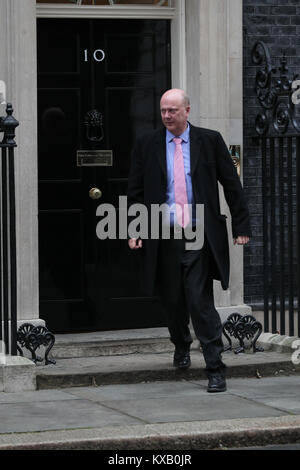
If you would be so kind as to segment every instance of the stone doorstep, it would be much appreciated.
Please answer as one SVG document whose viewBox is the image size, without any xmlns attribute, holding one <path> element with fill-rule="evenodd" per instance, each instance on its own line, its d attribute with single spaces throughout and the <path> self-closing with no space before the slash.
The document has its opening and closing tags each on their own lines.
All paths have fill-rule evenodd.
<svg viewBox="0 0 300 470">
<path fill-rule="evenodd" d="M 125 330 L 116 330 L 99 332 L 58 334 L 55 335 L 55 344 L 52 350 L 52 355 L 57 358 L 88 357 L 137 353 L 168 352 L 173 350 L 173 346 L 169 338 L 169 333 L 167 327 L 157 327 L 155 328 L 149 328 Z M 228 307 L 217 307 L 222 323 L 226 320 L 228 315 L 237 311 L 245 315 L 251 313 L 251 308 L 245 304 Z M 191 324 L 191 333 L 194 340 L 193 348 L 198 343 Z"/>
<path fill-rule="evenodd" d="M 198 380 L 207 379 L 203 368 L 195 368 L 183 373 L 167 369 L 158 371 L 153 370 L 139 371 L 128 371 L 124 372 L 120 371 L 111 373 L 103 373 L 96 371 L 86 373 L 70 374 L 37 374 L 36 378 L 38 390 L 55 389 L 60 389 L 74 387 L 83 387 L 109 385 L 115 385 L 163 381 Z M 258 374 L 263 377 L 274 376 L 278 374 L 287 375 L 296 374 L 300 374 L 300 368 L 292 367 L 289 362 L 279 363 L 277 362 L 259 366 L 259 371 L 256 364 L 237 366 L 232 366 L 227 368 L 227 378 L 248 377 L 257 377 Z"/>
<path fill-rule="evenodd" d="M 69 343 L 56 343 L 52 349 L 51 354 L 55 359 L 89 357 L 108 356 L 125 354 L 144 353 L 155 353 L 168 352 L 173 350 L 173 347 L 168 338 L 158 338 L 150 339 L 144 338 L 146 339 L 135 339 L 117 340 L 113 341 L 109 340 L 89 341 L 84 341 L 76 343 L 71 342 Z"/>
<path fill-rule="evenodd" d="M 132 330 L 117 332 L 91 333 L 72 335 L 57 335 L 57 340 L 51 352 L 53 357 L 58 359 L 65 358 L 108 356 L 115 355 L 139 353 L 153 353 L 172 352 L 174 348 L 169 339 L 168 333 L 166 329 L 162 328 L 160 329 L 153 329 L 147 333 L 147 330 Z M 300 338 L 270 333 L 262 333 L 257 342 L 257 346 L 263 347 L 265 351 L 272 350 L 279 352 L 292 352 L 298 347 L 300 347 Z M 192 331 L 192 336 L 194 341 L 192 345 L 193 350 L 199 348 L 199 343 Z M 227 342 L 224 337 L 224 343 L 226 346 Z"/>
<path fill-rule="evenodd" d="M 87 429 L 64 430 L 5 434 L 0 435 L 0 450 L 113 450 L 117 451 L 128 450 L 184 450 L 189 451 L 205 449 L 227 449 L 239 447 L 262 446 L 270 444 L 283 444 L 300 441 L 300 416 L 284 416 L 279 417 L 236 419 L 212 421 L 169 423 L 123 426 Z"/>
<path fill-rule="evenodd" d="M 88 386 L 104 384 L 131 383 L 160 380 L 180 380 L 184 378 L 204 378 L 204 363 L 197 367 L 192 366 L 184 375 L 172 367 L 171 360 L 162 366 L 154 360 L 160 360 L 159 355 L 173 351 L 173 346 L 166 336 L 165 331 L 160 331 L 158 336 L 156 330 L 147 335 L 143 332 L 134 331 L 131 337 L 125 339 L 119 337 L 128 333 L 122 332 L 114 332 L 106 333 L 89 341 L 90 337 L 85 335 L 85 341 L 81 341 L 82 348 L 81 353 L 88 352 L 80 361 L 78 354 L 72 355 L 69 363 L 62 368 L 60 364 L 65 361 L 53 350 L 53 357 L 58 360 L 56 365 L 48 366 L 34 365 L 29 359 L 18 356 L 6 358 L 6 364 L 0 368 L 0 391 L 14 391 L 55 388 L 61 388 L 75 386 Z M 233 359 L 226 369 L 228 377 L 255 376 L 258 368 L 265 375 L 273 375 L 280 370 L 284 373 L 300 373 L 300 366 L 293 363 L 290 356 L 284 355 L 273 359 L 269 357 L 264 363 L 256 361 L 257 355 L 253 354 L 243 354 L 249 358 L 244 362 Z M 264 347 L 265 351 L 272 355 L 278 353 L 295 353 L 295 343 L 300 345 L 300 338 L 292 338 L 264 332 L 259 338 L 258 345 Z M 78 334 L 68 343 L 57 342 L 63 347 L 70 346 L 76 353 Z M 103 367 L 103 363 L 114 356 L 116 361 L 111 363 L 112 367 Z M 102 360 L 91 364 L 87 362 L 89 358 L 93 359 L 102 356 Z M 199 343 L 194 341 L 192 350 L 199 350 Z M 125 361 L 123 365 L 118 358 L 124 357 Z"/>
<path fill-rule="evenodd" d="M 51 356 L 58 359 L 67 358 L 93 357 L 137 353 L 144 353 L 168 351 L 172 346 L 168 336 L 168 332 L 166 328 L 151 328 L 147 329 L 127 330 L 69 334 L 59 334 L 55 335 L 55 344 L 51 352 Z"/>
<path fill-rule="evenodd" d="M 59 334 L 55 335 L 55 344 L 51 352 L 54 358 L 72 358 L 106 356 L 137 353 L 157 353 L 173 351 L 174 347 L 169 338 L 169 334 L 167 328 L 148 328 L 144 329 L 111 331 L 84 333 L 66 334 Z M 194 341 L 191 348 L 197 348 L 199 344 L 192 329 L 190 330 Z"/>
</svg>

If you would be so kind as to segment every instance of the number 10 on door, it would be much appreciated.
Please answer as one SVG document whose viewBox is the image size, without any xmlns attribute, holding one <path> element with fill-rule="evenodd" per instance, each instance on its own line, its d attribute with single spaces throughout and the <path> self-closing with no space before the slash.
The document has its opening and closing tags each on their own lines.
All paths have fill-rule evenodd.
<svg viewBox="0 0 300 470">
<path fill-rule="evenodd" d="M 105 58 L 105 52 L 101 49 L 97 49 L 93 52 L 92 57 L 96 62 L 102 62 Z M 89 54 L 88 49 L 85 49 L 84 52 L 84 61 L 87 62 L 88 62 L 89 58 Z"/>
</svg>

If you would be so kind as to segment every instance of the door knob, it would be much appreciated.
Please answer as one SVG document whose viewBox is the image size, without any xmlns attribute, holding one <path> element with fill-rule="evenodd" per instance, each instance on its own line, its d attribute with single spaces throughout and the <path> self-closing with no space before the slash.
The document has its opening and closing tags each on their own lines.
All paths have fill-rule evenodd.
<svg viewBox="0 0 300 470">
<path fill-rule="evenodd" d="M 89 192 L 89 196 L 91 199 L 96 200 L 101 198 L 102 194 L 101 190 L 97 188 L 91 188 Z"/>
</svg>

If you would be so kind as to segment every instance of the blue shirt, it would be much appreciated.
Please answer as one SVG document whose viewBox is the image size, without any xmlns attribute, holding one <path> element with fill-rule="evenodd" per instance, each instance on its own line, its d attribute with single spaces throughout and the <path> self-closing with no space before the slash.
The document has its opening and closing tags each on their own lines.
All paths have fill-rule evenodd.
<svg viewBox="0 0 300 470">
<path fill-rule="evenodd" d="M 175 144 L 173 141 L 173 137 L 178 137 L 182 139 L 182 148 L 184 163 L 184 169 L 185 173 L 186 185 L 188 204 L 194 204 L 191 175 L 190 156 L 190 127 L 188 123 L 187 129 L 179 136 L 174 136 L 167 128 L 166 133 L 166 141 L 167 173 L 167 182 L 166 203 L 170 208 L 170 225 L 173 226 L 174 224 L 174 216 L 176 213 L 175 206 L 172 209 L 172 205 L 175 205 L 174 176 L 174 162 Z M 194 210 L 193 212 L 193 223 L 194 221 Z"/>
</svg>

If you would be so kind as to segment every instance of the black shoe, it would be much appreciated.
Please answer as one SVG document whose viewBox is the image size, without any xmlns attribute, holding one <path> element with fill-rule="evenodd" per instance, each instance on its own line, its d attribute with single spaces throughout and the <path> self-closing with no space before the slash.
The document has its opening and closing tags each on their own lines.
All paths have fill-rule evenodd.
<svg viewBox="0 0 300 470">
<path fill-rule="evenodd" d="M 222 392 L 226 391 L 226 381 L 224 376 L 216 373 L 217 374 L 211 375 L 209 377 L 209 381 L 208 385 L 207 392 L 213 393 L 218 392 Z"/>
<path fill-rule="evenodd" d="M 189 350 L 175 349 L 175 351 L 173 361 L 173 365 L 177 368 L 182 369 L 186 369 L 190 367 L 191 363 L 190 355 L 190 351 Z"/>
</svg>

